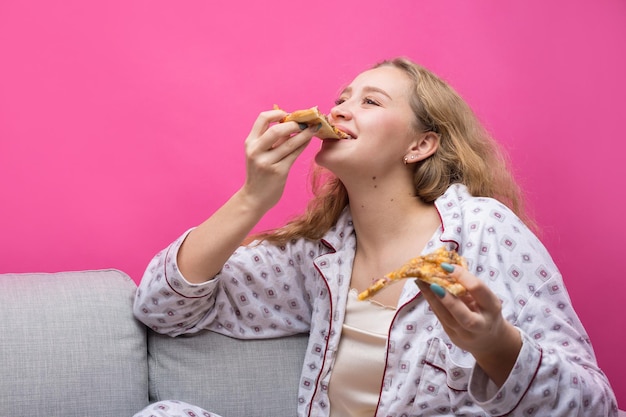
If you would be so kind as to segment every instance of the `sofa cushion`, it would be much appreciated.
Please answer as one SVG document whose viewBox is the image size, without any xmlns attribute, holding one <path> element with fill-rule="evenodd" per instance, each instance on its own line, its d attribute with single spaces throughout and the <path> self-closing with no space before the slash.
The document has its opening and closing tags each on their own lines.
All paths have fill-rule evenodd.
<svg viewBox="0 0 626 417">
<path fill-rule="evenodd" d="M 238 416 L 275 417 L 296 415 L 297 392 L 308 336 L 304 335 L 264 340 L 238 340 L 208 331 L 189 336 L 170 337 L 148 331 L 150 388 L 151 400 L 181 400 L 198 406 L 226 417 Z"/>
<path fill-rule="evenodd" d="M 0 367 L 2 374 L 0 381 L 0 416 L 36 415 L 67 416 L 130 416 L 148 404 L 147 357 L 146 328 L 135 320 L 132 313 L 132 305 L 136 284 L 125 274 L 116 270 L 30 274 L 0 274 Z"/>
</svg>

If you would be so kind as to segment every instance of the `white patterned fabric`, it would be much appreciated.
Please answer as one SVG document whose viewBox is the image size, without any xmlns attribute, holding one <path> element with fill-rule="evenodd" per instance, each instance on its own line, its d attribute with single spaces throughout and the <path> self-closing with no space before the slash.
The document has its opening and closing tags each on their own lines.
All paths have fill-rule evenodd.
<svg viewBox="0 0 626 417">
<path fill-rule="evenodd" d="M 603 372 L 598 368 L 590 342 L 572 306 L 560 273 L 542 244 L 507 207 L 492 199 L 472 197 L 463 185 L 454 185 L 435 202 L 443 224 L 424 249 L 425 254 L 442 245 L 456 249 L 468 260 L 470 271 L 486 282 L 502 301 L 504 316 L 520 330 L 524 344 L 510 376 L 500 389 L 496 389 L 471 356 L 453 345 L 416 286 L 409 280 L 405 285 L 391 329 L 387 352 L 387 365 L 376 416 L 427 416 L 452 414 L 478 416 L 525 415 L 617 416 L 617 409 L 614 394 Z M 140 285 L 135 302 L 135 315 L 156 331 L 170 335 L 191 334 L 206 328 L 242 339 L 277 337 L 310 331 L 297 400 L 299 416 L 326 416 L 329 412 L 328 385 L 341 333 L 356 242 L 348 208 L 333 229 L 319 242 L 296 240 L 281 248 L 265 243 L 238 248 L 214 280 L 201 284 L 189 284 L 179 272 L 176 263 L 176 255 L 184 235 L 155 257 L 149 265 Z"/>
<path fill-rule="evenodd" d="M 197 406 L 176 400 L 164 400 L 152 404 L 134 415 L 133 417 L 221 417 L 218 415 L 207 411 Z"/>
</svg>

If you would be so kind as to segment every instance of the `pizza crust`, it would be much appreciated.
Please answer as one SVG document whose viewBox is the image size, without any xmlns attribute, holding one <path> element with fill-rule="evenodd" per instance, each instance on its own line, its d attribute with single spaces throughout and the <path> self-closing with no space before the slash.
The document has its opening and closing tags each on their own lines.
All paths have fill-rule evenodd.
<svg viewBox="0 0 626 417">
<path fill-rule="evenodd" d="M 364 300 L 370 298 L 378 292 L 390 285 L 400 280 L 410 278 L 416 278 L 428 283 L 439 285 L 455 296 L 459 296 L 465 294 L 466 290 L 460 283 L 441 267 L 441 263 L 446 263 L 454 265 L 459 265 L 466 268 L 467 264 L 464 258 L 455 251 L 449 251 L 445 247 L 441 247 L 432 253 L 413 258 L 399 268 L 387 274 L 382 278 L 377 280 L 369 287 L 358 295 L 358 300 Z"/>
</svg>

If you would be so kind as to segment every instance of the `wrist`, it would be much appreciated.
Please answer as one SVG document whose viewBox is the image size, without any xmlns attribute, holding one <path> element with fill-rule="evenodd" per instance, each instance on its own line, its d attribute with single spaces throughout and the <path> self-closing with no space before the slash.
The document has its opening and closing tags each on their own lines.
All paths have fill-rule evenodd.
<svg viewBox="0 0 626 417">
<path fill-rule="evenodd" d="M 516 362 L 522 346 L 522 338 L 519 330 L 507 321 L 503 320 L 502 328 L 498 333 L 497 340 L 491 343 L 487 349 L 472 353 L 478 365 L 490 378 L 490 379 L 500 387 L 504 384 Z"/>
<path fill-rule="evenodd" d="M 274 199 L 270 199 L 268 193 L 262 194 L 250 190 L 251 187 L 245 185 L 237 191 L 231 198 L 231 202 L 232 202 L 243 211 L 251 213 L 257 214 L 259 219 L 277 203 Z"/>
</svg>

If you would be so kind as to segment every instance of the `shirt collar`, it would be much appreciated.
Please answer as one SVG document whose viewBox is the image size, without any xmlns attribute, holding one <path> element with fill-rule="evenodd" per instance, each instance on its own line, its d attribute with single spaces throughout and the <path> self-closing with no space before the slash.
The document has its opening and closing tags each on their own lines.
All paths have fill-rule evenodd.
<svg viewBox="0 0 626 417">
<path fill-rule="evenodd" d="M 334 226 L 327 232 L 321 240 L 325 245 L 335 252 L 346 244 L 348 240 L 354 240 L 354 228 L 350 212 L 348 206 L 343 210 Z"/>
<path fill-rule="evenodd" d="M 463 220 L 462 211 L 462 205 L 472 197 L 465 185 L 458 183 L 450 186 L 443 195 L 436 199 L 434 203 L 441 219 L 442 227 L 441 241 L 454 243 L 458 248 L 461 237 Z M 321 240 L 330 250 L 335 251 L 345 245 L 348 240 L 354 239 L 354 228 L 349 208 L 347 205 L 340 215 L 336 223 L 324 236 Z"/>
<path fill-rule="evenodd" d="M 465 185 L 458 183 L 450 186 L 443 195 L 434 202 L 440 216 L 442 225 L 442 233 L 440 239 L 443 242 L 455 243 L 457 251 L 462 234 L 463 216 L 462 205 L 472 197 Z"/>
</svg>

